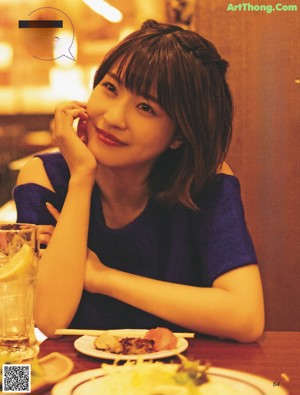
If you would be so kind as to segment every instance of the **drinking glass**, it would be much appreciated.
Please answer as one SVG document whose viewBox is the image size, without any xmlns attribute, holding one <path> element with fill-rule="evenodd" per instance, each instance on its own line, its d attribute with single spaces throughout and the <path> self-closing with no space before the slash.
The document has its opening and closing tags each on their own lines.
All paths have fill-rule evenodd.
<svg viewBox="0 0 300 395">
<path fill-rule="evenodd" d="M 33 313 L 38 263 L 38 251 L 37 226 L 32 224 L 10 223 L 0 223 L 0 356 L 8 354 L 11 361 L 18 362 L 34 358 L 39 353 L 39 348 L 34 331 L 34 324 Z"/>
</svg>

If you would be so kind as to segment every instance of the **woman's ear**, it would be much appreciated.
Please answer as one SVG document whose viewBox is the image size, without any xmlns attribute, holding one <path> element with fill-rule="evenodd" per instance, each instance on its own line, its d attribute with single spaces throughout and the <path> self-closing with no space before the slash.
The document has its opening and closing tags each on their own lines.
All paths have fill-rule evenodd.
<svg viewBox="0 0 300 395">
<path fill-rule="evenodd" d="M 172 143 L 169 148 L 173 149 L 177 149 L 183 144 L 183 140 L 182 137 L 177 137 Z"/>
</svg>

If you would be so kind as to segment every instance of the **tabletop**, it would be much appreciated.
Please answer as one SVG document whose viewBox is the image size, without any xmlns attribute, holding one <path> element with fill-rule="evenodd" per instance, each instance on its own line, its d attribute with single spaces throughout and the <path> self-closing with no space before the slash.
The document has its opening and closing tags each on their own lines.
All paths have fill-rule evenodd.
<svg viewBox="0 0 300 395">
<path fill-rule="evenodd" d="M 300 393 L 300 332 L 270 332 L 265 333 L 258 342 L 249 344 L 239 343 L 233 341 L 218 339 L 206 336 L 198 335 L 193 339 L 187 339 L 190 345 L 183 354 L 189 359 L 194 360 L 201 360 L 202 363 L 209 362 L 212 366 L 217 367 L 242 371 L 265 377 L 270 380 L 272 386 L 282 386 L 288 391 L 290 395 L 296 395 Z M 84 355 L 75 350 L 74 342 L 79 336 L 65 336 L 59 339 L 47 339 L 41 344 L 39 357 L 42 357 L 54 351 L 62 353 L 72 359 L 74 363 L 74 369 L 72 373 L 76 373 L 92 369 L 100 368 L 102 363 L 112 363 L 111 361 L 103 360 Z M 50 395 L 51 391 L 45 393 L 45 395 Z"/>
</svg>

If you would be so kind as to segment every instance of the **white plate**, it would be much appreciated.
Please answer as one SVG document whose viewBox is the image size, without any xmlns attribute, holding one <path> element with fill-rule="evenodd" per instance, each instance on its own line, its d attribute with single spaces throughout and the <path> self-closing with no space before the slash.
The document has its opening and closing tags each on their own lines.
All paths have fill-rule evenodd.
<svg viewBox="0 0 300 395">
<path fill-rule="evenodd" d="M 188 347 L 188 343 L 186 339 L 182 338 L 177 338 L 177 346 L 175 349 L 136 355 L 127 355 L 112 353 L 104 351 L 99 350 L 95 348 L 94 343 L 96 337 L 92 336 L 83 336 L 74 341 L 74 346 L 76 350 L 86 355 L 94 357 L 103 359 L 116 360 L 131 360 L 144 359 L 142 360 L 158 359 L 170 357 L 183 352 Z M 113 334 L 113 329 L 109 332 Z"/>
<path fill-rule="evenodd" d="M 243 372 L 237 371 L 214 367 L 213 367 L 208 370 L 208 375 L 210 382 L 221 384 L 232 387 L 232 392 L 236 395 L 288 395 L 287 391 L 281 386 L 273 386 L 273 382 L 264 378 Z M 55 385 L 52 390 L 52 395 L 86 395 L 97 394 L 106 395 L 101 388 L 101 380 L 104 375 L 103 369 L 95 369 L 75 374 Z"/>
</svg>

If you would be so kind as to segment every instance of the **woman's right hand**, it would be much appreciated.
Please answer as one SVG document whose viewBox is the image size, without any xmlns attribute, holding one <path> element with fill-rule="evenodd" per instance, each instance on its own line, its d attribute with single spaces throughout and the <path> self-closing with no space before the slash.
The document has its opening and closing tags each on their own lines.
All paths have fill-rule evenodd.
<svg viewBox="0 0 300 395">
<path fill-rule="evenodd" d="M 97 163 L 95 157 L 86 145 L 86 137 L 82 133 L 79 137 L 75 132 L 73 126 L 74 120 L 79 117 L 81 120 L 85 121 L 89 118 L 86 109 L 86 104 L 82 102 L 74 101 L 72 102 L 64 103 L 58 106 L 55 111 L 53 139 L 62 153 L 69 166 L 71 177 L 79 177 L 86 180 L 90 178 L 94 181 L 97 168 Z"/>
</svg>

